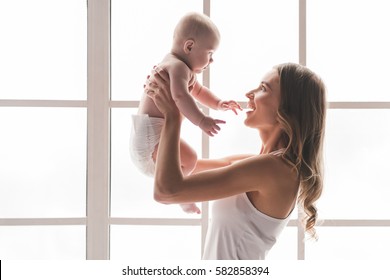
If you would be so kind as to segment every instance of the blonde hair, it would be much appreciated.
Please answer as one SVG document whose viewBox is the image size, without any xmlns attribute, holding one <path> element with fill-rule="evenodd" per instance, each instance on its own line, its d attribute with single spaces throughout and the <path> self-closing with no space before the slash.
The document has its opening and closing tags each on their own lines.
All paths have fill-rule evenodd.
<svg viewBox="0 0 390 280">
<path fill-rule="evenodd" d="M 174 31 L 174 37 L 173 35 L 174 42 L 182 42 L 189 39 L 193 39 L 194 40 L 202 36 L 207 36 L 212 35 L 219 39 L 220 35 L 219 31 L 217 27 L 211 20 L 208 16 L 200 13 L 193 12 L 187 14 L 181 18 L 176 27 Z"/>
<path fill-rule="evenodd" d="M 317 220 L 317 209 L 314 203 L 320 198 L 323 188 L 323 144 L 325 127 L 326 107 L 326 90 L 323 81 L 313 72 L 306 67 L 292 63 L 288 63 L 275 66 L 280 78 L 281 101 L 278 112 L 278 119 L 282 126 L 283 130 L 283 137 L 287 144 L 283 157 L 295 167 L 299 175 L 300 185 L 299 189 L 298 202 L 304 211 L 305 217 L 303 221 L 306 230 L 313 238 L 317 239 L 317 235 L 314 227 Z"/>
</svg>

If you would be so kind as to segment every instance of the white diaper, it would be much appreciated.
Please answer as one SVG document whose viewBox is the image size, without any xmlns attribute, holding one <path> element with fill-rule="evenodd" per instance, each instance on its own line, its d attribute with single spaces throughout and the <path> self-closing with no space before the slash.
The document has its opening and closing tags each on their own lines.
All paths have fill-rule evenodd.
<svg viewBox="0 0 390 280">
<path fill-rule="evenodd" d="M 153 177 L 155 172 L 155 164 L 152 157 L 155 147 L 159 143 L 161 131 L 164 123 L 164 119 L 162 118 L 149 117 L 148 115 L 144 114 L 138 115 L 132 115 L 132 125 L 130 137 L 130 155 L 134 165 L 146 175 Z"/>
</svg>

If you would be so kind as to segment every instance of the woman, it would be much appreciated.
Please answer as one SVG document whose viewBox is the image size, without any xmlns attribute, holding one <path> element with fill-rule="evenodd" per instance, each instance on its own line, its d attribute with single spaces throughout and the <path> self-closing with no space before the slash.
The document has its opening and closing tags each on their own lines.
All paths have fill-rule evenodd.
<svg viewBox="0 0 390 280">
<path fill-rule="evenodd" d="M 326 109 L 325 86 L 319 77 L 307 68 L 296 64 L 289 63 L 276 66 L 264 76 L 258 87 L 246 94 L 249 109 L 244 125 L 258 130 L 261 141 L 260 154 L 248 157 L 230 157 L 223 160 L 202 160 L 197 163 L 197 172 L 184 178 L 180 168 L 179 154 L 180 114 L 171 97 L 169 90 L 169 83 L 165 73 L 157 69 L 154 75 L 157 84 L 150 84 L 148 88 L 149 94 L 164 115 L 165 121 L 161 136 L 157 158 L 156 167 L 154 196 L 157 201 L 163 203 L 187 203 L 214 200 L 211 223 L 209 227 L 203 259 L 264 259 L 266 255 L 289 220 L 290 214 L 298 201 L 306 216 L 304 223 L 305 229 L 312 237 L 316 237 L 314 226 L 317 218 L 317 210 L 314 203 L 320 197 L 323 186 L 322 163 L 322 150 L 324 134 Z"/>
</svg>

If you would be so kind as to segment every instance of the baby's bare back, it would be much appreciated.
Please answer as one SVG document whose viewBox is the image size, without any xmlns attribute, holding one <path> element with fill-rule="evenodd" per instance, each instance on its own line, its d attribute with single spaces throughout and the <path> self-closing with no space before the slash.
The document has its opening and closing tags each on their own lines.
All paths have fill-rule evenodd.
<svg viewBox="0 0 390 280">
<path fill-rule="evenodd" d="M 151 117 L 154 117 L 163 118 L 163 114 L 159 111 L 157 107 L 151 98 L 150 98 L 144 93 L 143 92 L 142 98 L 139 105 L 138 114 L 147 114 Z M 164 58 L 158 65 L 159 68 L 164 70 L 169 73 L 168 74 L 172 73 L 172 68 L 177 66 L 178 63 L 184 63 L 181 61 L 176 57 L 171 54 L 167 54 Z M 196 78 L 194 74 L 193 73 L 190 77 L 188 84 L 189 89 L 192 88 L 192 87 L 196 80 Z M 171 77 L 171 83 L 174 82 Z"/>
</svg>

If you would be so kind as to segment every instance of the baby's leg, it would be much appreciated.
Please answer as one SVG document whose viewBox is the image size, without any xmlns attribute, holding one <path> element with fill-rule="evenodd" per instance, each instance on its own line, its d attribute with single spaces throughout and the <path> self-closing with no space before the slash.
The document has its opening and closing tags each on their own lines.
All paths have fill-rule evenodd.
<svg viewBox="0 0 390 280">
<path fill-rule="evenodd" d="M 194 149 L 182 139 L 180 139 L 180 159 L 182 171 L 184 176 L 191 174 L 195 167 L 197 162 L 197 155 Z"/>
<path fill-rule="evenodd" d="M 197 155 L 194 149 L 189 146 L 184 140 L 180 139 L 180 162 L 182 171 L 184 176 L 186 176 L 190 174 L 194 169 L 196 165 L 197 159 Z M 200 214 L 201 212 L 199 208 L 197 207 L 195 203 L 190 203 L 186 204 L 179 204 L 186 213 L 195 213 Z M 156 162 L 158 147 L 158 145 L 156 145 L 155 149 L 152 155 L 154 162 Z"/>
<path fill-rule="evenodd" d="M 190 174 L 194 169 L 196 165 L 197 159 L 197 155 L 194 149 L 188 145 L 185 141 L 181 139 L 180 142 L 180 154 L 181 166 L 183 173 L 184 177 Z M 180 205 L 184 212 L 189 213 L 193 213 L 200 214 L 201 212 L 200 210 L 195 203 L 190 203 L 186 204 L 180 204 Z"/>
<path fill-rule="evenodd" d="M 189 146 L 184 140 L 180 139 L 180 150 L 179 148 L 180 154 L 180 163 L 182 171 L 184 175 L 185 176 L 189 175 L 194 169 L 196 165 L 197 161 L 197 155 L 194 149 Z M 157 144 L 152 155 L 153 161 L 156 162 L 157 154 L 159 145 Z"/>
</svg>

